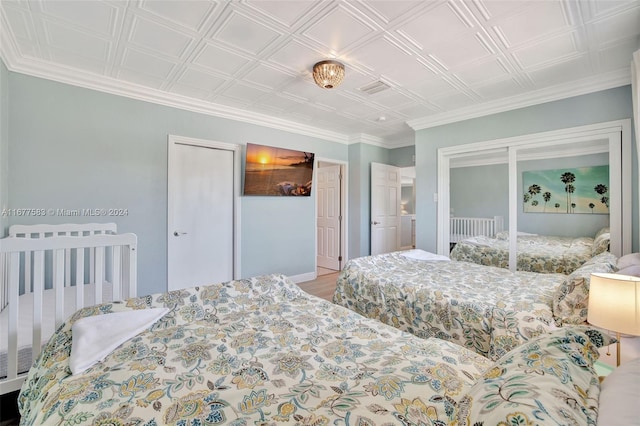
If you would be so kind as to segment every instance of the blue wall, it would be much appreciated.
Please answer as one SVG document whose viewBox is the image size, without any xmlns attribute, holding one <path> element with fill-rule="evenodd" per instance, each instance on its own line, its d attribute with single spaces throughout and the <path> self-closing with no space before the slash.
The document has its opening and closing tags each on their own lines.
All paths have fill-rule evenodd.
<svg viewBox="0 0 640 426">
<path fill-rule="evenodd" d="M 630 85 L 617 88 L 505 112 L 417 131 L 416 136 L 416 238 L 418 247 L 430 251 L 436 252 L 437 205 L 433 200 L 433 194 L 437 192 L 437 152 L 438 148 L 524 135 L 628 118 L 632 118 L 632 106 Z M 634 151 L 633 180 L 634 184 L 632 189 L 633 201 L 633 248 L 637 251 L 638 209 L 638 177 Z"/>
<path fill-rule="evenodd" d="M 139 294 L 166 290 L 167 168 L 167 134 L 245 145 L 249 142 L 308 151 L 324 158 L 344 161 L 348 160 L 348 146 L 311 137 L 162 106 L 9 72 L 8 77 L 9 96 L 8 113 L 3 112 L 3 123 L 8 120 L 9 162 L 8 183 L 12 208 L 38 208 L 71 209 L 94 208 L 127 208 L 129 216 L 118 218 L 46 217 L 48 223 L 116 221 L 120 232 L 135 232 L 139 239 Z M 241 273 L 243 277 L 278 272 L 291 276 L 314 272 L 315 261 L 315 198 L 241 197 Z M 40 217 L 11 218 L 10 223 L 43 223 Z"/>
</svg>

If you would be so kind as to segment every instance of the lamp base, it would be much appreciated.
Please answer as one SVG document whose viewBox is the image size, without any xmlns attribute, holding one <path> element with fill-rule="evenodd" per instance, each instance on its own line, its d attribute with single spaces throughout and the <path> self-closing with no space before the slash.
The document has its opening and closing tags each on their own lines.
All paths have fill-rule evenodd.
<svg viewBox="0 0 640 426">
<path fill-rule="evenodd" d="M 640 357 L 640 336 L 636 336 L 622 335 L 619 341 L 621 342 L 620 361 L 621 364 Z M 599 349 L 599 361 L 612 367 L 616 367 L 617 363 L 618 349 L 618 344 L 603 347 Z"/>
</svg>

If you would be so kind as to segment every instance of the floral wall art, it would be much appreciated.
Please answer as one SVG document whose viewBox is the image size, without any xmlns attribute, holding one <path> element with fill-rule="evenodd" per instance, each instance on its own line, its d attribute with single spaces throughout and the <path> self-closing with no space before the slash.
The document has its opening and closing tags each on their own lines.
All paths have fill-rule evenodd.
<svg viewBox="0 0 640 426">
<path fill-rule="evenodd" d="M 591 214 L 609 214 L 609 165 L 537 171 L 523 171 L 523 207 L 525 213 Z"/>
</svg>

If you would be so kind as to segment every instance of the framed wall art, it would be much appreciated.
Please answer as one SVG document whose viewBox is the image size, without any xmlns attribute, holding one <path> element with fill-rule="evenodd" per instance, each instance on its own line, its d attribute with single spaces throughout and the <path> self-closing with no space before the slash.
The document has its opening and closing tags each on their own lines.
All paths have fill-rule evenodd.
<svg viewBox="0 0 640 426">
<path fill-rule="evenodd" d="M 247 143 L 246 148 L 244 182 L 244 195 L 269 196 L 311 196 L 314 161 L 314 154 L 307 152 Z"/>
<path fill-rule="evenodd" d="M 535 171 L 523 171 L 523 205 L 525 213 L 551 213 L 574 214 L 609 214 L 609 165 Z"/>
</svg>

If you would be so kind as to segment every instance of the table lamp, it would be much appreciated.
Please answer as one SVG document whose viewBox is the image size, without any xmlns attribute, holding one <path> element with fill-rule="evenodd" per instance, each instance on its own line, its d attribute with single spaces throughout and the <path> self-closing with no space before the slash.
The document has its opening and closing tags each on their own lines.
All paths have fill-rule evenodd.
<svg viewBox="0 0 640 426">
<path fill-rule="evenodd" d="M 620 333 L 640 336 L 640 277 L 606 273 L 592 273 L 590 280 L 588 311 L 587 321 L 592 325 L 615 332 L 617 341 L 617 366 L 620 366 Z"/>
</svg>

